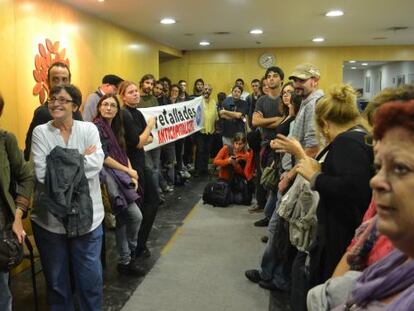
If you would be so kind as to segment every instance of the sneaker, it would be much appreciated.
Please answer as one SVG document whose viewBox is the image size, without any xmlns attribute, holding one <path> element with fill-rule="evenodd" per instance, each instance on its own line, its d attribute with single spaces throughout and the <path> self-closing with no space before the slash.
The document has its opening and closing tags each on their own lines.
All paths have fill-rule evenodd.
<svg viewBox="0 0 414 311">
<path fill-rule="evenodd" d="M 261 242 L 266 243 L 268 242 L 269 237 L 267 236 L 262 236 L 261 238 Z"/>
<path fill-rule="evenodd" d="M 191 178 L 192 175 L 187 171 L 185 170 L 181 170 L 183 171 L 180 171 L 181 176 L 187 179 Z"/>
<path fill-rule="evenodd" d="M 245 271 L 245 275 L 247 279 L 254 283 L 260 283 L 258 282 L 262 281 L 259 271 L 255 269 L 251 269 L 253 270 L 249 270 Z"/>
<path fill-rule="evenodd" d="M 146 273 L 144 269 L 138 266 L 132 261 L 130 263 L 126 264 L 122 264 L 118 263 L 117 268 L 118 273 L 125 275 L 134 276 L 144 276 Z"/>
<path fill-rule="evenodd" d="M 151 256 L 151 254 L 150 250 L 146 247 L 142 248 L 140 248 L 135 250 L 135 257 L 138 258 L 147 258 Z"/>
<path fill-rule="evenodd" d="M 265 218 L 259 220 L 254 223 L 254 226 L 259 227 L 264 227 L 268 226 L 269 222 L 269 220 L 266 216 Z"/>
<path fill-rule="evenodd" d="M 166 193 L 173 192 L 174 190 L 175 189 L 171 186 L 168 185 L 164 187 L 163 192 Z"/>
<path fill-rule="evenodd" d="M 248 212 L 251 213 L 258 213 L 263 212 L 264 209 L 258 206 L 258 205 L 254 205 L 256 206 L 250 207 L 248 208 Z"/>
</svg>

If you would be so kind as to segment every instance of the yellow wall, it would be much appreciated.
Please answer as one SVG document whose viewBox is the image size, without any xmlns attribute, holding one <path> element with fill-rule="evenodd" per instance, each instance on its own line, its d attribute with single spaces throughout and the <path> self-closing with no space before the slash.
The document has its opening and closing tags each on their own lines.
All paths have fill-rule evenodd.
<svg viewBox="0 0 414 311">
<path fill-rule="evenodd" d="M 129 79 L 137 82 L 143 74 L 150 73 L 158 75 L 158 51 L 162 51 L 180 57 L 181 52 L 159 44 L 145 37 L 78 11 L 56 1 L 10 0 L 0 0 L 0 54 L 2 61 L 0 68 L 0 90 L 6 102 L 6 107 L 0 122 L 0 126 L 15 133 L 22 148 L 27 129 L 32 118 L 34 109 L 39 105 L 39 100 L 31 94 L 35 83 L 32 72 L 34 68 L 34 58 L 38 51 L 38 43 L 45 45 L 45 39 L 49 38 L 52 42 L 59 41 L 61 48 L 66 48 L 66 55 L 70 59 L 73 83 L 79 86 L 85 98 L 87 94 L 95 90 L 100 83 L 103 75 L 110 73 L 118 74 L 125 79 Z"/>
<path fill-rule="evenodd" d="M 222 91 L 228 92 L 235 80 L 239 77 L 243 78 L 250 92 L 250 81 L 254 78 L 261 78 L 264 74 L 265 70 L 258 66 L 258 57 L 265 52 L 270 52 L 276 54 L 276 62 L 284 71 L 287 77 L 297 64 L 305 62 L 310 62 L 320 67 L 322 77 L 320 81 L 321 88 L 326 89 L 332 84 L 342 83 L 342 65 L 345 60 L 365 60 L 369 61 L 382 60 L 414 60 L 414 46 L 382 46 L 378 47 L 364 46 L 362 47 L 337 47 L 315 48 L 279 48 L 257 49 L 220 50 L 192 51 L 188 52 L 181 58 L 160 63 L 160 76 L 167 76 L 175 82 L 181 79 L 187 80 L 191 90 L 195 80 L 201 77 L 204 81 L 212 84 L 215 93 Z"/>
</svg>

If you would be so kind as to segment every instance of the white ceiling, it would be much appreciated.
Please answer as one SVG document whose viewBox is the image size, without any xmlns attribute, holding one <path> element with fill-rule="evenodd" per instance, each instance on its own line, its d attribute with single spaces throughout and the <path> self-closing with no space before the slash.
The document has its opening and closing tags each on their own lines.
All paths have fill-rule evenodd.
<svg viewBox="0 0 414 311">
<path fill-rule="evenodd" d="M 60 0 L 71 6 L 144 35 L 156 41 L 181 50 L 208 49 L 276 47 L 333 46 L 376 45 L 387 45 L 414 44 L 414 0 L 298 0 L 294 1 L 284 0 L 174 0 L 107 0 L 101 3 L 96 0 Z M 325 17 L 324 13 L 333 9 L 340 9 L 345 12 L 345 16 L 334 18 Z M 174 17 L 178 23 L 171 25 L 163 25 L 158 22 L 164 17 Z M 262 28 L 265 34 L 255 36 L 248 33 L 253 28 Z M 317 44 L 310 40 L 317 36 L 323 36 L 327 41 Z M 210 47 L 199 47 L 198 42 L 205 39 L 211 42 Z M 409 27 L 405 30 L 390 30 L 391 27 Z M 231 32 L 227 35 L 218 35 L 214 32 Z"/>
</svg>

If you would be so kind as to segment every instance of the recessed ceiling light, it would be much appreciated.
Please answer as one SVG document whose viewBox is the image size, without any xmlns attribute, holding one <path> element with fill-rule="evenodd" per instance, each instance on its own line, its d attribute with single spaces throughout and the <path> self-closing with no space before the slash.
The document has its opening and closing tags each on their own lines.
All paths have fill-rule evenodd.
<svg viewBox="0 0 414 311">
<path fill-rule="evenodd" d="M 206 41 L 203 41 L 199 42 L 199 45 L 202 46 L 209 46 L 210 44 L 210 42 Z"/>
<path fill-rule="evenodd" d="M 349 63 L 356 63 L 356 61 L 354 60 L 350 60 Z"/>
<path fill-rule="evenodd" d="M 355 70 L 356 69 L 358 68 L 356 67 L 351 67 L 351 69 Z"/>
<path fill-rule="evenodd" d="M 172 18 L 164 18 L 159 22 L 162 24 L 174 24 L 177 22 Z"/>
<path fill-rule="evenodd" d="M 340 10 L 334 10 L 327 12 L 325 15 L 325 16 L 330 17 L 336 17 L 344 15 L 344 12 Z"/>
<path fill-rule="evenodd" d="M 311 40 L 314 42 L 324 42 L 325 40 L 325 39 L 321 37 L 317 37 Z"/>
<path fill-rule="evenodd" d="M 106 0 L 98 0 L 98 2 L 104 2 Z"/>
<path fill-rule="evenodd" d="M 250 32 L 250 34 L 263 34 L 263 30 L 259 29 L 252 29 Z"/>
<path fill-rule="evenodd" d="M 362 66 L 368 66 L 368 63 L 361 63 Z"/>
</svg>

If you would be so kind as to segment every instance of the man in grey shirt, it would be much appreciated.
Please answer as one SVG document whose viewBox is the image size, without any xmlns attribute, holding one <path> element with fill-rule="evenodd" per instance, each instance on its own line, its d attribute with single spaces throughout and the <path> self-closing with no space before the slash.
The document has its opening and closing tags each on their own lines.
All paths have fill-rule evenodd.
<svg viewBox="0 0 414 311">
<path fill-rule="evenodd" d="M 84 121 L 88 121 L 92 122 L 98 112 L 96 110 L 98 102 L 103 95 L 111 95 L 116 94 L 118 85 L 124 80 L 118 76 L 112 74 L 108 74 L 103 77 L 101 86 L 93 93 L 88 96 L 82 108 L 82 117 Z"/>
<path fill-rule="evenodd" d="M 280 108 L 281 102 L 280 94 L 282 85 L 283 85 L 284 73 L 281 68 L 275 66 L 267 68 L 265 75 L 269 89 L 269 94 L 262 96 L 257 100 L 255 110 L 252 116 L 252 125 L 255 127 L 259 127 L 262 135 L 262 149 L 265 148 L 269 149 L 269 142 L 276 137 L 276 128 L 283 119 Z M 257 173 L 256 184 L 256 195 L 257 205 L 249 209 L 249 212 L 261 212 L 265 206 L 267 198 L 267 191 L 260 185 L 261 171 L 261 167 L 267 166 L 270 159 L 269 152 L 259 153 L 264 155 L 261 159 L 258 153 L 254 154 Z M 264 221 L 254 223 L 257 226 L 266 226 L 269 221 L 265 219 Z"/>
</svg>

